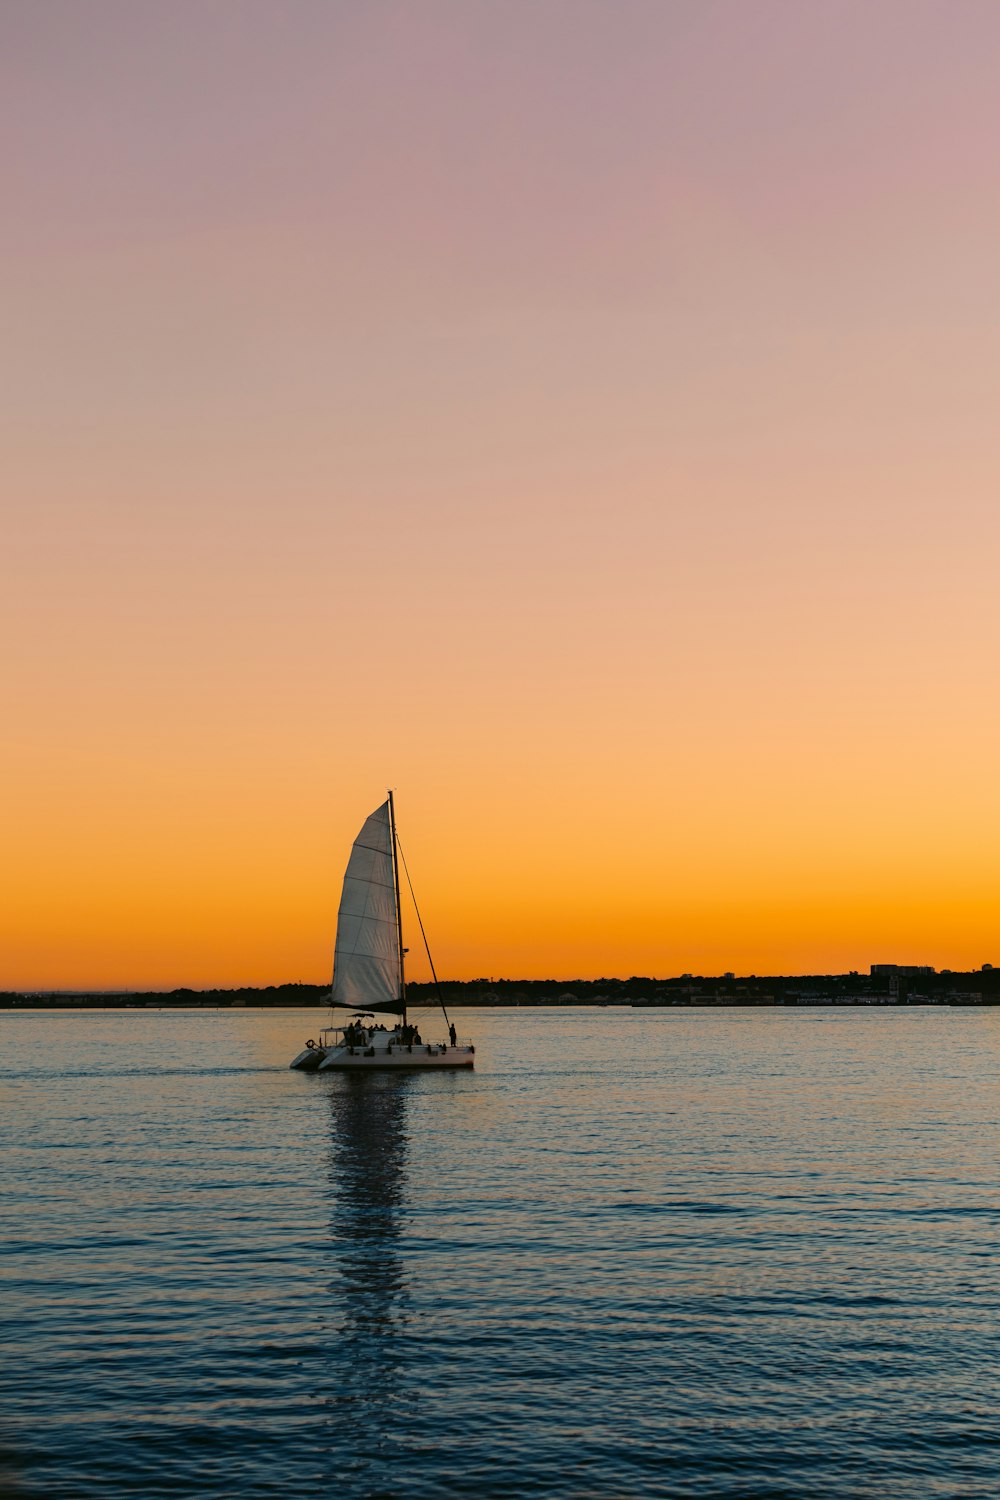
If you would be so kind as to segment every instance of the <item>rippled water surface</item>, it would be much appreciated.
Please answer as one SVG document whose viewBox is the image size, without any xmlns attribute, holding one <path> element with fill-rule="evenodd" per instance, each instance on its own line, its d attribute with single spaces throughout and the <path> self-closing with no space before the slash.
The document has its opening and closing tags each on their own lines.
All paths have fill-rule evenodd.
<svg viewBox="0 0 1000 1500">
<path fill-rule="evenodd" d="M 286 1063 L 317 1024 L 317 1011 L 18 1013 L 2 1015 L 3 1333 L 0 1493 L 6 1496 L 478 1496 L 985 1497 L 1000 1494 L 996 1419 L 999 1013 L 968 1010 L 580 1010 L 457 1012 L 478 1047 L 475 1073 L 348 1077 L 293 1074 Z"/>
</svg>

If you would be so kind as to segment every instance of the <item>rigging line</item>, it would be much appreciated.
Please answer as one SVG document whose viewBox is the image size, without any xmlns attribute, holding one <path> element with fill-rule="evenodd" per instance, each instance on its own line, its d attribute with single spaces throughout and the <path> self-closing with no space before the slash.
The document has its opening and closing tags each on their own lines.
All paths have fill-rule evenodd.
<svg viewBox="0 0 1000 1500">
<path fill-rule="evenodd" d="M 446 1023 L 450 1025 L 440 985 L 416 898 L 408 868 L 397 832 L 396 837 L 396 844 L 406 877 L 429 963 L 438 998 Z"/>
</svg>

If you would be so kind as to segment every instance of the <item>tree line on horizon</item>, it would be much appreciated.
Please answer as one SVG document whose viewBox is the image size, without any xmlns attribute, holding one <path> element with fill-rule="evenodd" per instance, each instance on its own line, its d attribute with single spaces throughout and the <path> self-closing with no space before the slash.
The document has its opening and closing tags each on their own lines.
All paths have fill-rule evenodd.
<svg viewBox="0 0 1000 1500">
<path fill-rule="evenodd" d="M 669 978 L 642 976 L 585 980 L 481 978 L 407 984 L 407 999 L 415 1007 L 435 1004 L 440 995 L 446 1005 L 618 1004 L 757 1004 L 808 1003 L 810 998 L 835 1000 L 896 998 L 909 1002 L 962 1000 L 995 1003 L 1000 997 L 1000 969 L 988 969 L 896 975 L 855 973 L 798 975 L 738 976 L 731 971 L 719 976 L 680 975 Z M 329 994 L 329 986 L 295 982 L 271 986 L 198 989 L 183 987 L 160 991 L 0 991 L 0 1009 L 23 1005 L 56 1007 L 75 1004 L 184 1006 L 193 1004 L 292 1007 L 321 1005 Z"/>
</svg>

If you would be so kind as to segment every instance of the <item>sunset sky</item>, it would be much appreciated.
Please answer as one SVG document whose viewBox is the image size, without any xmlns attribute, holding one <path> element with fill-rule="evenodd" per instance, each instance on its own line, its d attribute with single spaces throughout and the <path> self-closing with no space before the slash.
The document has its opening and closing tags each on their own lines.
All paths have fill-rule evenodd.
<svg viewBox="0 0 1000 1500">
<path fill-rule="evenodd" d="M 439 972 L 453 978 L 847 970 L 881 960 L 964 967 L 1000 961 L 1000 12 L 995 0 L 606 0 L 137 3 L 133 0 L 8 0 L 0 13 L 0 295 L 3 337 L 0 988 L 326 981 L 350 840 L 390 786 Z"/>
</svg>

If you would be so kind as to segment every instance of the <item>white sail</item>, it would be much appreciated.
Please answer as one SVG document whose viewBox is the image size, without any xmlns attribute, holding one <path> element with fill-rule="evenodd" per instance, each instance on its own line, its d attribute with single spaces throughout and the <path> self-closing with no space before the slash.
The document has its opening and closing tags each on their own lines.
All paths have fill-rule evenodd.
<svg viewBox="0 0 1000 1500">
<path fill-rule="evenodd" d="M 400 960 L 389 801 L 370 815 L 354 842 L 345 877 L 339 911 L 334 961 L 332 1003 L 359 1009 L 403 1011 L 400 996 Z"/>
</svg>

